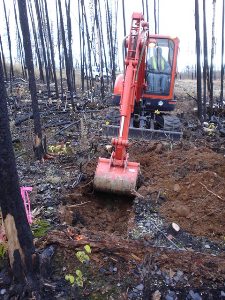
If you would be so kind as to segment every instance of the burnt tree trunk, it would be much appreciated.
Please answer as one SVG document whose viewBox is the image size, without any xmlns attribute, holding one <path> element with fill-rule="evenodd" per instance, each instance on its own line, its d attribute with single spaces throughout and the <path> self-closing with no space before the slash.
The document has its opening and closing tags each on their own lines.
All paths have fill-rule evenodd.
<svg viewBox="0 0 225 300">
<path fill-rule="evenodd" d="M 145 14 L 145 9 L 144 0 L 142 0 L 142 10 L 144 16 Z"/>
<path fill-rule="evenodd" d="M 85 7 L 84 2 L 85 1 L 81 0 L 82 12 L 83 17 L 84 17 L 86 32 L 86 36 L 88 51 L 88 64 L 90 75 L 90 85 L 91 87 L 93 86 L 93 82 L 92 65 L 91 52 L 90 37 L 88 25 L 86 11 Z M 83 27 L 84 29 L 84 26 Z"/>
<path fill-rule="evenodd" d="M 215 10 L 216 0 L 213 0 L 213 9 L 212 26 L 212 37 L 211 54 L 210 71 L 210 79 L 209 77 L 210 87 L 209 104 L 209 116 L 211 119 L 213 112 L 213 97 L 214 93 L 213 89 L 214 89 L 213 85 L 213 81 L 214 65 L 213 67 L 214 61 L 215 43 Z"/>
<path fill-rule="evenodd" d="M 220 99 L 220 107 L 221 107 L 225 106 L 223 104 L 223 89 L 224 73 L 224 21 L 225 5 L 225 0 L 223 0 L 222 17 L 222 33 L 221 40 L 222 38 L 221 55 L 221 82 Z"/>
<path fill-rule="evenodd" d="M 73 98 L 73 90 L 70 71 L 70 66 L 67 49 L 65 32 L 64 25 L 62 10 L 61 4 L 61 0 L 58 0 L 59 17 L 61 30 L 62 38 L 62 42 L 64 51 L 66 68 L 67 82 L 68 89 L 70 93 L 70 99 L 73 111 L 75 111 L 75 108 Z"/>
<path fill-rule="evenodd" d="M 148 5 L 148 0 L 146 0 L 146 21 L 149 22 L 149 18 Z"/>
<path fill-rule="evenodd" d="M 206 115 L 207 111 L 206 107 L 207 91 L 207 79 L 209 75 L 208 69 L 209 71 L 208 64 L 208 51 L 207 38 L 207 34 L 206 15 L 206 8 L 205 4 L 206 0 L 203 0 L 203 40 L 204 48 L 203 53 L 204 57 L 203 68 L 203 117 L 205 121 L 206 119 Z"/>
<path fill-rule="evenodd" d="M 157 13 L 157 22 L 158 20 L 157 25 L 158 25 L 157 32 L 159 35 L 159 22 L 160 24 L 159 19 L 160 21 L 159 17 L 160 5 L 160 0 L 158 0 L 158 4 Z"/>
<path fill-rule="evenodd" d="M 202 105 L 201 81 L 201 70 L 200 51 L 200 39 L 199 20 L 199 5 L 198 0 L 195 0 L 195 21 L 196 39 L 196 45 L 197 71 L 197 98 L 198 114 L 199 121 L 202 122 Z"/>
<path fill-rule="evenodd" d="M 84 70 L 83 53 L 83 48 L 82 44 L 83 46 L 82 40 L 83 42 L 83 31 L 82 26 L 80 26 L 79 31 L 79 36 L 80 52 L 80 62 L 81 78 L 81 83 L 82 91 L 84 91 Z M 82 1 L 78 0 L 78 12 L 79 24 L 81 24 L 81 22 L 83 18 L 82 19 L 82 14 L 81 10 L 80 5 L 82 5 Z M 86 72 L 86 76 L 88 75 Z"/>
<path fill-rule="evenodd" d="M 48 94 L 48 98 L 51 98 L 50 83 L 50 76 L 49 67 L 47 59 L 47 55 L 45 46 L 44 37 L 43 28 L 43 24 L 40 11 L 39 2 L 38 0 L 35 0 L 35 5 L 37 17 L 39 31 L 39 35 L 41 43 L 43 56 L 45 68 L 47 88 Z"/>
<path fill-rule="evenodd" d="M 70 68 L 70 73 L 73 89 L 74 92 L 76 93 L 75 75 L 73 67 L 73 60 L 72 43 L 72 33 L 71 16 L 71 1 L 69 0 L 68 1 L 66 5 L 66 9 L 67 23 L 67 34 L 68 38 L 69 54 L 68 56 Z"/>
<path fill-rule="evenodd" d="M 19 53 L 18 57 L 20 61 L 21 65 L 22 72 L 23 78 L 27 80 L 27 74 L 25 66 L 24 52 L 23 51 L 22 42 L 20 32 L 18 29 L 19 27 L 17 14 L 16 5 L 16 0 L 14 0 L 13 3 L 15 19 L 16 23 L 17 33 L 17 42 L 18 40 L 17 47 L 17 52 Z"/>
<path fill-rule="evenodd" d="M 38 277 L 37 277 L 39 270 L 39 258 L 35 251 L 32 234 L 27 219 L 22 198 L 21 197 L 17 172 L 9 124 L 7 105 L 6 101 L 7 97 L 3 77 L 3 70 L 1 58 L 0 59 L 0 183 L 0 203 L 5 230 L 8 241 L 8 253 L 15 284 L 21 289 L 17 291 L 17 297 L 26 290 L 27 299 L 31 297 L 38 297 L 37 292 L 39 288 Z"/>
<path fill-rule="evenodd" d="M 10 60 L 10 82 L 14 77 L 14 71 L 13 66 L 12 55 L 11 40 L 9 26 L 9 20 L 7 18 L 6 8 L 5 4 L 5 0 L 3 0 L 4 11 L 6 24 L 7 33 L 8 43 L 9 50 Z"/>
<path fill-rule="evenodd" d="M 49 43 L 51 56 L 51 60 L 53 69 L 53 74 L 55 87 L 56 97 L 58 100 L 59 96 L 58 85 L 56 71 L 55 61 L 54 50 L 54 46 L 52 40 L 51 32 L 50 28 L 50 24 L 49 20 L 48 11 L 47 1 L 45 0 L 44 0 L 45 8 L 46 20 L 47 24 L 47 28 Z"/>
<path fill-rule="evenodd" d="M 28 7 L 31 21 L 32 25 L 33 34 L 35 45 L 35 49 L 37 57 L 38 64 L 40 77 L 40 80 L 44 83 L 45 81 L 43 69 L 41 57 L 38 41 L 37 34 L 36 30 L 35 25 L 34 19 L 32 6 L 31 2 L 28 2 Z"/>
<path fill-rule="evenodd" d="M 155 30 L 155 34 L 157 34 L 157 11 L 156 4 L 156 0 L 154 0 L 154 16 Z"/>
<path fill-rule="evenodd" d="M 8 79 L 7 75 L 7 71 L 6 66 L 4 53 L 2 41 L 1 36 L 0 34 L 0 50 L 2 51 L 0 51 L 2 58 L 4 73 L 5 78 L 6 82 Z"/>
<path fill-rule="evenodd" d="M 102 48 L 104 58 L 104 62 L 103 64 L 105 68 L 107 76 L 107 86 L 109 85 L 108 70 L 108 66 L 107 62 L 105 46 L 103 34 L 102 27 L 102 19 L 101 10 L 100 1 L 98 1 L 99 18 L 100 30 L 100 36 Z M 104 81 L 103 70 L 100 71 L 102 72 L 101 76 L 103 79 Z"/>
<path fill-rule="evenodd" d="M 26 0 L 18 0 L 18 4 L 20 20 L 21 29 L 23 38 L 23 44 L 25 55 L 26 65 L 28 70 L 29 80 L 29 87 L 31 95 L 33 113 L 34 125 L 34 147 L 35 157 L 40 160 L 42 160 L 44 155 L 44 151 L 42 143 L 42 134 L 40 116 L 38 105 L 37 95 L 36 88 L 36 84 L 34 70 L 33 58 L 31 44 L 29 26 L 27 12 Z"/>
<path fill-rule="evenodd" d="M 56 11 L 57 27 L 57 43 L 59 59 L 60 78 L 60 82 L 61 96 L 61 101 L 63 101 L 64 95 L 63 83 L 62 72 L 62 62 L 61 51 L 60 34 L 61 32 L 60 31 L 59 20 L 58 13 L 57 0 L 56 3 Z"/>
<path fill-rule="evenodd" d="M 123 23 L 124 37 L 126 36 L 126 24 L 125 9 L 124 0 L 122 0 L 122 4 L 123 18 Z"/>
<path fill-rule="evenodd" d="M 103 48 L 101 36 L 101 31 L 99 18 L 98 11 L 97 6 L 98 8 L 98 1 L 96 0 L 94 0 L 95 6 L 95 18 L 97 34 L 98 44 L 98 50 L 100 66 L 100 71 L 101 75 L 100 79 L 101 85 L 101 98 L 103 101 L 104 97 L 104 87 L 103 70 L 103 64 L 104 66 L 103 59 L 103 54 L 102 52 Z"/>
</svg>

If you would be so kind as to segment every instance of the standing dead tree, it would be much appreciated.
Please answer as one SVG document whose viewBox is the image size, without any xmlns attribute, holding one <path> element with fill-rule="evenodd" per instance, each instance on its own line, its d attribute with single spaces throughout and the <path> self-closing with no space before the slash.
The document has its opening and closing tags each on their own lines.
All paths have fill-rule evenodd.
<svg viewBox="0 0 225 300">
<path fill-rule="evenodd" d="M 7 73 L 6 65 L 5 61 L 5 57 L 3 47 L 1 36 L 0 34 L 0 53 L 2 58 L 4 73 L 5 78 L 6 82 L 8 80 Z"/>
<path fill-rule="evenodd" d="M 62 37 L 62 42 L 64 51 L 66 68 L 67 82 L 67 86 L 70 93 L 70 99 L 73 111 L 75 111 L 74 101 L 73 98 L 74 94 L 72 82 L 71 78 L 70 65 L 67 48 L 65 31 L 63 17 L 62 11 L 61 0 L 58 0 L 59 19 L 60 21 L 60 29 Z"/>
<path fill-rule="evenodd" d="M 123 23 L 124 37 L 126 36 L 126 20 L 125 11 L 124 0 L 122 0 L 122 4 L 123 18 Z"/>
<path fill-rule="evenodd" d="M 115 82 L 116 76 L 116 46 L 117 42 L 116 41 L 117 37 L 116 33 L 117 31 L 115 27 L 114 30 L 114 35 L 113 32 L 113 16 L 112 7 L 109 6 L 108 0 L 106 0 L 106 11 L 107 31 L 107 36 L 109 49 L 110 67 L 112 74 L 112 85 L 113 87 Z M 114 17 L 115 19 L 115 26 L 117 23 L 118 5 L 118 1 L 116 2 L 115 13 Z"/>
<path fill-rule="evenodd" d="M 201 122 L 202 122 L 202 100 L 201 81 L 201 69 L 200 50 L 200 37 L 199 18 L 199 4 L 198 0 L 195 0 L 195 22 L 196 40 L 196 47 L 197 65 L 197 99 L 198 113 L 198 117 Z"/>
<path fill-rule="evenodd" d="M 221 38 L 222 42 L 221 51 L 221 82 L 220 99 L 220 107 L 221 107 L 225 106 L 223 104 L 223 90 L 224 74 L 224 21 L 225 5 L 225 0 L 223 0 L 222 17 L 222 34 Z"/>
<path fill-rule="evenodd" d="M 63 101 L 64 90 L 63 85 L 62 68 L 62 63 L 61 46 L 61 38 L 60 40 L 61 35 L 59 23 L 58 9 L 57 4 L 57 0 L 56 3 L 56 11 L 57 27 L 57 45 L 58 49 L 59 63 L 60 77 L 60 81 L 61 97 L 61 101 Z"/>
<path fill-rule="evenodd" d="M 41 43 L 43 58 L 44 62 L 46 79 L 47 85 L 48 96 L 49 100 L 51 98 L 50 83 L 50 79 L 49 64 L 47 59 L 47 55 L 46 50 L 44 37 L 43 26 L 43 22 L 40 9 L 39 0 L 35 0 L 35 6 L 37 18 L 39 31 L 39 36 Z"/>
<path fill-rule="evenodd" d="M 38 256 L 35 252 L 31 230 L 29 226 L 20 192 L 19 183 L 16 167 L 14 153 L 10 131 L 6 98 L 7 98 L 3 77 L 3 70 L 1 56 L 0 58 L 0 183 L 0 203 L 5 230 L 8 241 L 8 252 L 10 264 L 16 286 L 16 297 L 25 299 L 37 299 L 39 292 L 38 272 L 39 268 L 39 261 Z M 20 5 L 22 5 L 24 1 L 20 0 Z"/>
<path fill-rule="evenodd" d="M 85 5 L 83 0 L 81 0 L 82 12 L 82 22 L 84 17 L 85 24 L 86 38 L 86 40 L 88 57 L 88 65 L 90 76 L 90 85 L 92 88 L 93 84 L 93 80 L 92 65 L 92 58 L 91 43 L 91 39 L 90 37 L 88 24 L 87 19 L 86 10 Z M 84 25 L 83 28 L 83 32 L 82 36 L 84 39 Z M 86 73 L 87 75 L 87 70 Z"/>
<path fill-rule="evenodd" d="M 33 113 L 34 125 L 34 147 L 35 157 L 40 160 L 42 160 L 44 155 L 44 151 L 42 143 L 42 132 L 41 125 L 40 116 L 37 97 L 36 82 L 35 77 L 32 51 L 30 35 L 29 24 L 28 20 L 27 11 L 26 0 L 18 0 L 19 15 L 20 19 L 20 23 L 23 39 L 23 44 L 24 48 L 26 65 L 28 70 L 29 80 L 29 87 L 31 95 Z"/>
<path fill-rule="evenodd" d="M 158 30 L 157 23 L 157 9 L 156 0 L 154 0 L 154 18 L 155 30 L 155 34 L 157 34 L 157 28 Z"/>
<path fill-rule="evenodd" d="M 58 100 L 59 96 L 58 85 L 56 71 L 55 59 L 54 52 L 54 47 L 51 34 L 50 23 L 48 13 L 48 9 L 47 2 L 48 1 L 44 0 L 45 10 L 45 14 L 47 29 L 48 38 L 50 50 L 51 55 L 51 59 L 53 70 L 53 75 L 55 87 L 56 97 Z"/>
<path fill-rule="evenodd" d="M 207 37 L 207 33 L 206 14 L 206 0 L 203 0 L 203 46 L 204 44 L 203 51 L 204 60 L 203 63 L 203 117 L 205 121 L 206 119 L 206 112 L 207 94 L 207 84 L 209 77 L 208 57 L 208 50 Z"/>
<path fill-rule="evenodd" d="M 67 28 L 68 46 L 69 51 L 68 55 L 70 70 L 70 74 L 72 82 L 73 87 L 73 91 L 76 92 L 75 74 L 73 66 L 73 60 L 72 43 L 72 34 L 71 17 L 71 1 L 69 0 L 67 0 L 66 4 L 66 8 L 67 24 Z"/>
<path fill-rule="evenodd" d="M 6 9 L 5 0 L 3 0 L 4 12 L 5 16 L 6 26 L 7 32 L 8 44 L 10 59 L 10 82 L 14 77 L 14 71 L 12 57 L 12 53 L 11 40 L 9 26 L 9 18 L 7 18 L 7 14 Z"/>
<path fill-rule="evenodd" d="M 215 44 L 215 12 L 216 0 L 213 0 L 213 9 L 212 26 L 212 37 L 211 54 L 210 71 L 209 78 L 210 86 L 209 103 L 209 115 L 210 119 L 213 113 L 213 93 L 214 95 L 213 86 L 213 78 L 214 66 L 214 62 Z"/>
<path fill-rule="evenodd" d="M 37 57 L 38 65 L 39 69 L 40 79 L 44 84 L 45 80 L 43 69 L 43 64 L 42 62 L 40 50 L 38 40 L 37 31 L 36 31 L 34 18 L 32 4 L 29 0 L 28 3 L 28 5 L 29 13 L 31 21 L 32 26 L 33 36 L 35 44 L 35 49 Z"/>
<path fill-rule="evenodd" d="M 104 87 L 103 70 L 103 64 L 104 66 L 103 59 L 103 48 L 102 41 L 101 30 L 99 17 L 98 10 L 98 1 L 96 0 L 94 0 L 95 8 L 95 17 L 96 27 L 97 35 L 98 47 L 99 61 L 100 65 L 100 69 L 101 77 L 100 75 L 101 89 L 101 98 L 104 99 Z"/>
<path fill-rule="evenodd" d="M 146 21 L 149 22 L 149 13 L 148 4 L 148 0 L 146 0 Z"/>
</svg>

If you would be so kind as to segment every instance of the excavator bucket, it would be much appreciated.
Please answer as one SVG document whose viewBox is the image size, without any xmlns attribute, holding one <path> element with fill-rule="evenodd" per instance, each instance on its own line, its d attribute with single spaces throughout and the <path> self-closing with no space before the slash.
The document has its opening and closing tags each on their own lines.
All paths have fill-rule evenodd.
<svg viewBox="0 0 225 300">
<path fill-rule="evenodd" d="M 135 162 L 127 162 L 127 165 L 125 167 L 117 166 L 113 166 L 111 163 L 111 159 L 99 158 L 94 178 L 94 189 L 98 191 L 113 193 L 118 194 L 132 195 L 136 189 L 137 184 L 138 176 L 140 172 L 140 164 Z"/>
</svg>

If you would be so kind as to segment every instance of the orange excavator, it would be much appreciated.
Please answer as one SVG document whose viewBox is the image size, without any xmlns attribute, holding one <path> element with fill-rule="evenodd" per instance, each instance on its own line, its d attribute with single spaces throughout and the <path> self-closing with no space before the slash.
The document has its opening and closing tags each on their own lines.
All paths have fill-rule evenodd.
<svg viewBox="0 0 225 300">
<path fill-rule="evenodd" d="M 94 189 L 100 191 L 131 195 L 137 188 L 138 177 L 140 173 L 140 164 L 136 162 L 129 162 L 128 143 L 128 137 L 131 131 L 136 131 L 137 136 L 143 129 L 139 127 L 144 127 L 146 131 L 152 134 L 151 123 L 152 118 L 156 121 L 157 117 L 162 119 L 162 127 L 166 125 L 166 117 L 160 112 L 173 110 L 176 102 L 173 98 L 174 83 L 176 72 L 176 65 L 179 42 L 178 38 L 173 38 L 165 36 L 154 35 L 154 36 L 149 35 L 149 24 L 144 21 L 143 13 L 133 13 L 130 33 L 125 42 L 126 48 L 125 69 L 124 74 L 119 75 L 116 80 L 114 90 L 114 100 L 120 100 L 120 124 L 117 138 L 112 138 L 112 145 L 115 150 L 111 153 L 111 159 L 99 158 L 94 178 Z M 165 134 L 165 130 L 159 126 L 158 132 Z M 180 132 L 173 131 L 173 135 L 180 136 Z M 132 122 L 133 128 L 130 128 Z"/>
</svg>

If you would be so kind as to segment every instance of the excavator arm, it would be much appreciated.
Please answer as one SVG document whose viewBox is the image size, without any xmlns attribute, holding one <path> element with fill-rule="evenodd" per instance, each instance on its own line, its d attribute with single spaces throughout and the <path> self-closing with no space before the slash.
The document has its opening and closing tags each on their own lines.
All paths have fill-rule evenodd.
<svg viewBox="0 0 225 300">
<path fill-rule="evenodd" d="M 131 29 L 130 34 L 127 41 L 128 45 L 127 56 L 125 60 L 125 75 L 123 84 L 123 88 L 121 96 L 120 109 L 120 122 L 119 137 L 112 139 L 112 143 L 115 147 L 115 151 L 112 156 L 114 165 L 124 165 L 124 161 L 126 161 L 127 157 L 126 149 L 128 145 L 128 137 L 130 122 L 131 114 L 133 113 L 135 101 L 140 101 L 144 85 L 145 69 L 145 62 L 146 46 L 148 42 L 148 23 L 143 21 L 143 15 L 140 13 L 133 13 L 132 18 Z"/>
<path fill-rule="evenodd" d="M 130 34 L 126 42 L 127 44 L 127 54 L 125 60 L 125 72 L 120 104 L 120 125 L 118 138 L 112 138 L 112 144 L 115 148 L 115 151 L 113 151 L 110 159 L 100 158 L 99 159 L 94 179 L 94 188 L 98 190 L 123 194 L 132 194 L 132 191 L 136 189 L 137 181 L 140 169 L 139 163 L 128 161 L 129 155 L 127 151 L 128 145 L 128 138 L 131 115 L 133 113 L 135 101 L 140 101 L 145 82 L 144 83 L 145 73 L 145 64 L 146 48 L 148 44 L 149 35 L 148 32 L 148 23 L 143 21 L 144 19 L 142 13 L 133 13 L 132 18 Z"/>
</svg>

